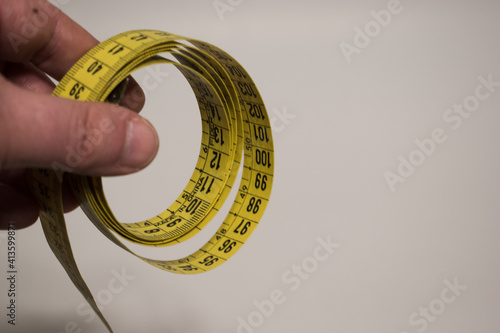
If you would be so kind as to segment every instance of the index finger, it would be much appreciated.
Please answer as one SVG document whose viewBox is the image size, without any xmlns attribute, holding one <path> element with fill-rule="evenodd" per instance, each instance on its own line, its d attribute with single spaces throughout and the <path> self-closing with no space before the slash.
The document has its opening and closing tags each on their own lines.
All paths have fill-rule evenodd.
<svg viewBox="0 0 500 333">
<path fill-rule="evenodd" d="M 61 11 L 46 0 L 0 0 L 0 59 L 12 62 L 30 62 L 42 71 L 50 75 L 59 81 L 78 59 L 98 43 L 97 39 Z M 131 81 L 129 90 L 134 94 L 133 98 L 136 105 L 131 105 L 131 109 L 141 110 L 144 99 L 144 95 L 136 83 Z"/>
<path fill-rule="evenodd" d="M 61 78 L 78 59 L 98 42 L 93 36 L 46 0 L 0 0 L 0 42 L 2 46 L 0 50 L 0 57 L 4 60 L 15 62 L 32 62 L 35 66 L 57 79 Z"/>
</svg>

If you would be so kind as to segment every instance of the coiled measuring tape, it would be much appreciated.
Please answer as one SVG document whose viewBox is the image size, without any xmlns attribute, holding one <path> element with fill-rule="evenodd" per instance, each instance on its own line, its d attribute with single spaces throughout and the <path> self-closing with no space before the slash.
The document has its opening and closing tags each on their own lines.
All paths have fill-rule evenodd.
<svg viewBox="0 0 500 333">
<path fill-rule="evenodd" d="M 115 244 L 155 267 L 175 273 L 192 274 L 206 272 L 222 264 L 238 251 L 257 226 L 269 201 L 273 179 L 274 155 L 270 121 L 263 102 L 255 84 L 241 65 L 225 52 L 208 43 L 156 30 L 134 30 L 117 35 L 99 44 L 82 57 L 62 79 L 54 91 L 53 95 L 84 101 L 106 101 L 117 102 L 123 94 L 127 77 L 135 70 L 148 65 L 164 63 L 174 65 L 186 78 L 193 90 L 199 106 L 202 123 L 202 141 L 198 160 L 194 171 L 188 183 L 175 202 L 165 211 L 142 222 L 124 223 L 117 221 L 107 203 L 104 195 L 100 178 L 68 174 L 68 180 L 84 212 L 99 230 Z M 32 169 L 31 173 L 31 186 L 40 207 L 40 220 L 49 245 L 75 285 L 111 332 L 111 327 L 104 318 L 77 267 L 71 248 L 63 215 L 60 172 L 49 169 Z M 146 258 L 132 252 L 114 234 L 118 234 L 129 241 L 149 246 L 167 246 L 177 244 L 195 235 L 216 215 L 231 191 L 243 157 L 243 170 L 236 198 L 218 231 L 202 248 L 185 258 L 174 260 L 159 260 Z M 161 57 L 161 53 L 171 55 L 172 59 Z"/>
</svg>

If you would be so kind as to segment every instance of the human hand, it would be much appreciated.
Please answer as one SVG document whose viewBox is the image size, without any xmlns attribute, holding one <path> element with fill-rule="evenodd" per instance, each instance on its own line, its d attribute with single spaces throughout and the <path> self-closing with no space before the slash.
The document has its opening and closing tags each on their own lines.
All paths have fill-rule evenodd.
<svg viewBox="0 0 500 333">
<path fill-rule="evenodd" d="M 18 229 L 34 224 L 38 217 L 38 208 L 27 186 L 24 174 L 26 168 L 51 168 L 54 162 L 67 166 L 70 153 L 83 152 L 76 161 L 72 160 L 71 169 L 73 173 L 89 175 L 120 175 L 134 172 L 145 167 L 152 161 L 158 149 L 158 136 L 150 123 L 137 114 L 144 104 L 144 93 L 133 80 L 129 83 L 122 106 L 96 102 L 82 102 L 51 96 L 54 86 L 49 76 L 59 81 L 76 61 L 99 41 L 46 0 L 0 0 L 0 229 L 6 229 L 9 222 L 14 221 Z M 64 210 L 69 211 L 75 208 L 77 204 L 70 191 L 63 186 Z M 92 140 L 92 134 L 104 127 L 108 130 L 99 133 L 99 140 Z"/>
</svg>

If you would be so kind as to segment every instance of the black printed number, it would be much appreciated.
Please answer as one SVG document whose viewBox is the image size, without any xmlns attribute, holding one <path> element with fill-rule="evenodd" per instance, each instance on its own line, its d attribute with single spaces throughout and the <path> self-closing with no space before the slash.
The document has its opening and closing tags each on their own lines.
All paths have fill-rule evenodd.
<svg viewBox="0 0 500 333">
<path fill-rule="evenodd" d="M 173 221 L 168 223 L 167 225 L 166 223 L 166 227 L 170 228 L 176 226 L 177 224 L 178 223 L 182 221 L 180 218 L 178 218 L 174 220 Z"/>
<path fill-rule="evenodd" d="M 49 188 L 45 185 L 41 183 L 40 182 L 38 187 L 40 195 L 44 196 L 45 198 L 50 199 L 49 190 Z"/>
<path fill-rule="evenodd" d="M 203 259 L 205 260 L 198 262 L 201 264 L 205 266 L 210 266 L 212 265 L 220 259 L 210 255 L 205 258 Z"/>
<path fill-rule="evenodd" d="M 242 94 L 248 96 L 258 97 L 258 96 L 254 91 L 253 87 L 249 84 L 244 82 L 238 82 L 238 87 L 239 87 Z"/>
<path fill-rule="evenodd" d="M 95 75 L 98 72 L 103 68 L 102 64 L 98 63 L 100 62 L 95 61 L 88 67 L 87 72 L 93 74 L 91 75 Z"/>
<path fill-rule="evenodd" d="M 199 269 L 190 265 L 183 265 L 185 266 L 180 266 L 178 267 L 184 271 L 194 271 Z"/>
<path fill-rule="evenodd" d="M 269 142 L 269 138 L 268 134 L 267 129 L 266 127 L 260 126 L 254 124 L 253 126 L 254 128 L 255 139 L 264 142 Z"/>
<path fill-rule="evenodd" d="M 261 202 L 261 199 L 257 199 L 254 197 L 252 197 L 249 202 L 248 206 L 247 207 L 247 212 L 252 212 L 253 214 L 257 214 L 259 210 Z"/>
<path fill-rule="evenodd" d="M 223 146 L 225 142 L 223 136 L 223 130 L 217 127 L 214 128 L 215 142 L 219 144 L 219 142 L 221 146 Z"/>
<path fill-rule="evenodd" d="M 239 67 L 227 64 L 225 64 L 226 67 L 233 76 L 237 76 L 241 78 L 241 77 L 246 78 L 246 76 L 243 72 Z"/>
<path fill-rule="evenodd" d="M 213 169 L 218 170 L 220 167 L 221 156 L 222 154 L 220 152 L 214 151 L 213 152 L 214 157 L 212 159 L 210 163 L 210 167 Z"/>
<path fill-rule="evenodd" d="M 267 188 L 267 182 L 268 178 L 267 175 L 262 175 L 261 173 L 257 173 L 255 183 L 255 188 L 260 189 L 263 191 Z"/>
<path fill-rule="evenodd" d="M 193 200 L 192 200 L 186 209 L 186 212 L 191 214 L 192 215 L 196 213 L 196 211 L 200 205 L 202 201 L 196 198 Z"/>
<path fill-rule="evenodd" d="M 271 167 L 270 154 L 269 152 L 263 150 L 257 149 L 255 151 L 255 159 L 257 164 L 265 167 L 269 168 Z"/>
<path fill-rule="evenodd" d="M 120 45 L 116 44 L 118 45 L 116 45 L 111 49 L 107 52 L 113 55 L 115 55 L 123 51 L 124 49 L 124 47 Z"/>
<path fill-rule="evenodd" d="M 235 228 L 234 233 L 236 233 L 242 235 L 246 234 L 248 230 L 248 229 L 251 225 L 251 222 L 247 221 L 245 224 L 245 220 L 244 222 L 243 218 L 239 225 Z"/>
<path fill-rule="evenodd" d="M 133 36 L 129 39 L 136 41 L 140 41 L 144 40 L 148 38 L 147 36 L 143 34 L 138 34 L 140 35 Z"/>
<path fill-rule="evenodd" d="M 262 109 L 262 106 L 258 104 L 248 103 L 247 101 L 247 105 L 250 107 L 249 112 L 250 116 L 255 118 L 264 120 L 265 118 L 264 113 Z"/>
<path fill-rule="evenodd" d="M 228 239 L 229 240 L 226 240 L 218 250 L 221 251 L 223 251 L 225 253 L 229 253 L 233 248 L 236 244 L 236 242 L 232 241 Z"/>
<path fill-rule="evenodd" d="M 80 98 L 80 94 L 85 90 L 85 87 L 79 83 L 76 83 L 72 88 L 69 93 L 73 98 L 77 100 Z"/>
<path fill-rule="evenodd" d="M 211 189 L 215 179 L 213 177 L 209 182 L 210 177 L 206 176 L 207 177 L 203 177 L 199 180 L 201 180 L 202 186 L 200 190 L 200 192 L 204 192 L 207 194 L 211 192 Z"/>
<path fill-rule="evenodd" d="M 209 107 L 213 118 L 215 118 L 216 115 L 217 117 L 217 118 L 220 122 L 221 118 L 221 117 L 219 113 L 219 109 L 218 109 L 217 105 L 210 103 L 208 105 Z"/>
</svg>

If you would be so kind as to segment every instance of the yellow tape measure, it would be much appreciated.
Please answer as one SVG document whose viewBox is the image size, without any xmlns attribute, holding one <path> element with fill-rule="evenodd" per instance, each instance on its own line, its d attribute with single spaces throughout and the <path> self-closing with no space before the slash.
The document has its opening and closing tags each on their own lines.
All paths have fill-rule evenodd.
<svg viewBox="0 0 500 333">
<path fill-rule="evenodd" d="M 132 71 L 145 66 L 163 63 L 171 64 L 178 68 L 190 84 L 197 99 L 202 121 L 202 139 L 198 162 L 190 180 L 175 202 L 165 211 L 145 221 L 133 223 L 122 223 L 116 220 L 105 199 L 100 178 L 74 175 L 70 174 L 68 178 L 82 209 L 99 230 L 114 243 L 148 263 L 163 270 L 183 274 L 194 274 L 211 270 L 229 259 L 245 242 L 258 224 L 269 201 L 273 179 L 274 161 L 273 143 L 269 117 L 256 86 L 244 68 L 229 55 L 211 44 L 160 31 L 150 30 L 138 30 L 122 33 L 99 44 L 80 59 L 63 78 L 52 94 L 59 96 L 85 101 L 118 101 L 124 89 L 124 82 Z M 98 308 L 76 265 L 71 249 L 63 216 L 60 173 L 46 169 L 31 170 L 31 185 L 40 206 L 40 218 L 46 238 L 52 250 L 74 283 L 111 332 L 110 327 Z M 114 235 L 113 231 L 132 242 L 150 246 L 166 246 L 179 243 L 193 236 L 205 226 L 221 208 L 236 180 L 243 155 L 243 171 L 236 198 L 218 231 L 202 248 L 185 258 L 174 260 L 156 260 L 143 257 L 132 252 Z M 169 54 L 172 59 L 162 58 L 158 54 Z"/>
</svg>

